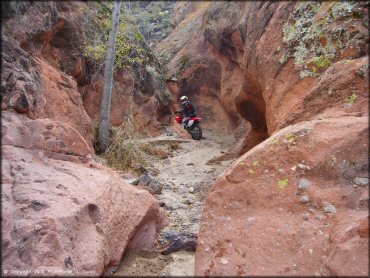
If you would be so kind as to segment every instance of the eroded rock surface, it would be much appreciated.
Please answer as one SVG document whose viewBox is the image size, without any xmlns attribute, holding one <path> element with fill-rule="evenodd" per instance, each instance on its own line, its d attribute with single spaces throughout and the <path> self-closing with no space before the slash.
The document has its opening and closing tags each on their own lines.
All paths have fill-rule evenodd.
<svg viewBox="0 0 370 278">
<path fill-rule="evenodd" d="M 3 112 L 2 177 L 2 232 L 3 240 L 2 251 L 3 257 L 2 270 L 32 271 L 33 275 L 54 273 L 58 272 L 67 274 L 100 275 L 109 266 L 118 265 L 125 250 L 151 250 L 154 246 L 157 232 L 162 228 L 164 218 L 160 212 L 158 203 L 146 190 L 138 190 L 128 185 L 117 174 L 95 162 L 91 157 L 89 147 L 81 135 L 73 128 L 63 123 L 46 119 L 28 120 L 11 112 Z M 51 272 L 37 273 L 44 270 Z"/>
<path fill-rule="evenodd" d="M 81 61 L 80 47 L 83 43 L 83 24 L 85 3 L 79 2 L 13 2 L 2 3 L 2 39 L 3 43 L 1 77 L 2 105 L 2 274 L 46 276 L 63 275 L 78 275 L 97 276 L 110 273 L 111 268 L 119 264 L 125 251 L 152 250 L 155 245 L 157 233 L 166 223 L 158 203 L 150 193 L 129 186 L 118 174 L 96 162 L 93 158 L 92 125 L 79 91 L 82 84 L 87 81 L 81 73 L 86 61 Z"/>
<path fill-rule="evenodd" d="M 100 102 L 103 92 L 103 72 L 101 66 L 97 67 L 93 60 L 83 55 L 84 38 L 88 32 L 97 32 L 96 17 L 90 3 L 76 2 L 44 2 L 22 3 L 12 2 L 4 6 L 4 16 L 2 21 L 3 31 L 2 36 L 4 47 L 2 74 L 2 87 L 6 92 L 2 108 L 11 108 L 35 118 L 58 116 L 65 117 L 70 113 L 71 121 L 76 127 L 82 129 L 89 125 L 89 130 L 84 130 L 90 146 L 92 137 L 89 116 L 93 121 L 99 118 Z M 140 130 L 146 129 L 148 134 L 158 134 L 160 129 L 160 123 L 166 124 L 170 123 L 170 107 L 171 97 L 165 83 L 158 63 L 154 59 L 149 66 L 141 68 L 139 74 L 132 70 L 126 71 L 115 69 L 111 110 L 111 123 L 114 127 L 124 123 L 129 113 L 134 113 L 136 124 Z M 74 105 L 63 103 L 61 99 L 65 98 L 64 94 L 68 94 Z M 83 115 L 74 115 L 83 110 L 73 107 L 83 105 L 86 110 Z M 57 84 L 50 87 L 54 78 Z M 45 101 L 50 98 L 56 101 Z M 33 30 L 28 30 L 31 25 Z"/>
<path fill-rule="evenodd" d="M 351 275 L 368 273 L 368 234 L 361 228 L 368 220 L 367 202 L 368 186 L 360 186 L 353 181 L 358 177 L 368 178 L 367 150 L 368 146 L 368 74 L 363 71 L 368 68 L 368 35 L 365 30 L 368 11 L 362 3 L 350 3 L 240 2 L 233 4 L 219 2 L 211 5 L 203 15 L 204 38 L 222 58 L 233 63 L 241 73 L 241 85 L 230 93 L 242 118 L 250 122 L 251 127 L 246 132 L 244 137 L 225 154 L 211 162 L 246 153 L 238 160 L 218 179 L 207 198 L 203 213 L 196 254 L 196 275 Z M 254 141 L 260 145 L 247 147 L 245 143 Z"/>
<path fill-rule="evenodd" d="M 196 275 L 203 275 L 331 275 L 366 275 L 368 271 L 368 233 L 360 232 L 362 225 L 368 221 L 368 209 L 361 199 L 368 197 L 368 187 L 354 187 L 353 179 L 357 174 L 367 175 L 368 163 L 366 152 L 368 145 L 367 137 L 368 131 L 367 117 L 339 117 L 334 119 L 317 120 L 291 126 L 281 130 L 236 161 L 217 181 L 207 198 L 202 217 L 201 229 L 196 252 Z M 310 170 L 297 167 L 303 160 Z M 309 180 L 310 187 L 302 186 L 302 179 Z M 301 202 L 300 198 L 304 195 L 309 197 L 309 202 Z M 289 141 L 290 134 L 296 134 L 294 144 Z"/>
</svg>

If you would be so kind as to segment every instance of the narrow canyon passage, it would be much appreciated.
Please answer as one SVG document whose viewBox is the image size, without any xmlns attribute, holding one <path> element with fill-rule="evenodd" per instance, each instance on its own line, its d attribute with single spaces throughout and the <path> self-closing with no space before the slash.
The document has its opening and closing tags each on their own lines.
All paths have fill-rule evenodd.
<svg viewBox="0 0 370 278">
<path fill-rule="evenodd" d="M 213 184 L 215 180 L 233 160 L 223 161 L 215 163 L 206 163 L 212 158 L 223 153 L 233 144 L 235 140 L 233 136 L 229 134 L 224 134 L 210 130 L 204 126 L 204 138 L 199 141 L 188 139 L 177 139 L 177 135 L 173 134 L 168 135 L 164 134 L 150 140 L 177 140 L 181 146 L 173 155 L 173 156 L 161 161 L 157 165 L 158 174 L 154 177 L 164 185 L 161 194 L 154 195 L 162 204 L 170 222 L 168 226 L 162 230 L 159 237 L 159 241 L 163 241 L 169 236 L 175 234 L 183 233 L 187 234 L 192 233 L 197 235 L 199 231 L 203 204 L 208 191 Z M 194 260 L 195 252 L 181 251 L 174 252 L 168 255 L 164 255 L 157 251 L 149 252 L 129 253 L 125 254 L 122 263 L 114 274 L 118 276 L 124 275 L 133 276 L 160 275 L 175 275 L 190 276 L 194 275 Z"/>
<path fill-rule="evenodd" d="M 1 275 L 114 277 L 179 276 L 185 277 L 202 276 L 366 276 L 369 272 L 369 165 L 368 161 L 369 63 L 369 4 L 361 1 L 93 1 L 12 1 L 2 1 L 2 60 L 1 77 L 2 107 L 2 266 Z M 193 103 L 203 134 L 202 140 L 194 140 L 175 120 L 184 94 Z M 109 147 L 105 153 L 99 148 L 104 114 L 110 116 Z M 110 110 L 101 106 L 104 95 L 110 95 Z M 106 62 L 108 49 L 115 49 L 110 66 Z M 199 126 L 192 135 L 195 139 L 201 134 Z M 111 82 L 107 72 L 114 72 Z M 111 19 L 121 13 L 119 21 Z M 108 37 L 117 35 L 115 43 Z M 119 2 L 122 9 L 114 8 Z"/>
</svg>

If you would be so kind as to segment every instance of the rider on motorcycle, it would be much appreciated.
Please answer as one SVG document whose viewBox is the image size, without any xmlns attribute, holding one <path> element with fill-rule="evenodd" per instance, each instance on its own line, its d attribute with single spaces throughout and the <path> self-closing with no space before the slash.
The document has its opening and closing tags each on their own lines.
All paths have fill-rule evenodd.
<svg viewBox="0 0 370 278">
<path fill-rule="evenodd" d="M 182 109 L 175 112 L 178 112 L 184 115 L 184 117 L 181 124 L 185 129 L 190 119 L 191 118 L 196 116 L 195 110 L 193 105 L 187 96 L 183 96 L 180 98 L 180 102 L 182 106 Z"/>
</svg>

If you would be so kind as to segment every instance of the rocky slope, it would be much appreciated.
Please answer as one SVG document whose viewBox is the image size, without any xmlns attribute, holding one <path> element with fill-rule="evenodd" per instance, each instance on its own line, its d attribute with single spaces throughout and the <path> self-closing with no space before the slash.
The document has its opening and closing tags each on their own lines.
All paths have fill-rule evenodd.
<svg viewBox="0 0 370 278">
<path fill-rule="evenodd" d="M 169 223 L 160 233 L 159 242 L 161 246 L 160 250 L 149 252 L 129 252 L 124 257 L 114 276 L 194 276 L 195 247 L 201 219 L 201 213 L 205 198 L 210 187 L 218 176 L 232 161 L 226 161 L 213 165 L 206 163 L 214 156 L 226 150 L 234 141 L 230 134 L 224 134 L 206 129 L 204 131 L 204 137 L 201 141 L 192 140 L 189 135 L 184 139 L 168 128 L 168 133 L 158 137 L 145 139 L 145 141 L 160 145 L 169 145 L 175 142 L 180 146 L 164 160 L 157 160 L 152 164 L 156 165 L 153 170 L 149 170 L 150 176 L 161 185 L 161 190 L 156 192 L 154 196 L 158 199 L 165 210 Z M 138 183 L 141 187 L 143 178 L 139 177 Z M 135 185 L 135 179 L 128 180 Z"/>
<path fill-rule="evenodd" d="M 86 107 L 88 103 L 80 93 L 83 87 L 92 85 L 82 70 L 88 68 L 88 62 L 81 57 L 80 47 L 82 43 L 84 13 L 86 5 L 80 2 L 6 2 L 2 3 L 2 58 L 1 81 L 2 107 L 2 274 L 19 275 L 23 274 L 40 275 L 99 275 L 110 272 L 111 267 L 117 266 L 126 250 L 150 250 L 154 247 L 157 232 L 167 223 L 156 199 L 146 191 L 130 187 L 119 175 L 94 160 L 92 134 L 92 118 L 97 115 Z M 156 114 L 161 109 L 158 95 L 152 85 L 152 91 L 140 99 L 140 104 L 149 102 L 152 106 L 151 115 L 152 123 L 144 122 L 142 126 L 157 127 Z M 163 82 L 149 74 L 152 84 L 160 83 L 155 88 L 165 87 Z M 127 108 L 122 99 L 113 103 L 121 110 Z M 120 125 L 124 118 L 121 114 L 111 120 Z M 119 87 L 122 77 L 117 73 L 115 88 Z"/>
</svg>

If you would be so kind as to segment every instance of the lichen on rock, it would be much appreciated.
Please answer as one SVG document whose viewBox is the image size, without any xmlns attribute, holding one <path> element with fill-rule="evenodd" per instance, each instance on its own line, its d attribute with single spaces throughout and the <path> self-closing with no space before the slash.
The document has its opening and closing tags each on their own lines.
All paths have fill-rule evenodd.
<svg viewBox="0 0 370 278">
<path fill-rule="evenodd" d="M 293 57 L 295 66 L 301 71 L 300 75 L 302 79 L 308 76 L 316 76 L 327 68 L 334 62 L 339 59 L 340 54 L 345 50 L 349 48 L 356 48 L 361 50 L 364 46 L 360 24 L 364 19 L 361 13 L 357 12 L 358 3 L 354 2 L 329 2 L 324 3 L 314 2 L 299 2 L 283 26 L 283 43 L 287 46 L 287 51 L 280 59 L 280 63 L 284 64 L 288 57 Z"/>
</svg>

